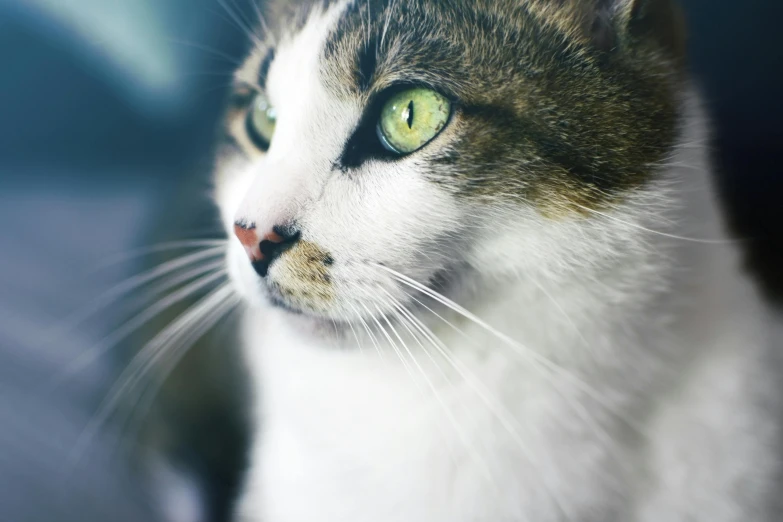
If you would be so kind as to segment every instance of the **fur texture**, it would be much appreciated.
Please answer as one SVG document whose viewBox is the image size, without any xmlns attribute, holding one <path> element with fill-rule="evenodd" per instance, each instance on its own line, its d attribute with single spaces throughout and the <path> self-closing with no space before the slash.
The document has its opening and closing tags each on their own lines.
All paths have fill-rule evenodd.
<svg viewBox="0 0 783 522">
<path fill-rule="evenodd" d="M 604 521 L 767 521 L 778 472 L 775 363 L 767 313 L 740 269 L 738 246 L 726 238 L 713 194 L 706 154 L 707 124 L 686 76 L 680 16 L 669 0 L 480 0 L 429 2 L 420 0 L 345 0 L 275 3 L 237 80 L 217 169 L 216 197 L 229 232 L 240 221 L 263 231 L 290 226 L 300 236 L 258 277 L 238 240 L 231 244 L 227 259 L 237 289 L 249 302 L 245 336 L 247 359 L 257 385 L 255 443 L 236 520 L 248 522 L 359 521 L 397 522 Z M 452 99 L 455 109 L 447 128 L 422 150 L 401 158 L 383 154 L 373 141 L 379 103 L 399 85 L 424 85 Z M 276 107 L 277 128 L 267 151 L 255 147 L 245 129 L 246 114 L 258 90 Z"/>
</svg>

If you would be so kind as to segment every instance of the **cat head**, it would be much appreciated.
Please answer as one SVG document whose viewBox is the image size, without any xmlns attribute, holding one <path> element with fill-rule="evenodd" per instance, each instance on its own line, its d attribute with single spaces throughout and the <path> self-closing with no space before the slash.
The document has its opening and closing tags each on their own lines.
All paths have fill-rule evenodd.
<svg viewBox="0 0 783 522">
<path fill-rule="evenodd" d="M 622 212 L 652 185 L 679 138 L 685 79 L 680 15 L 670 0 L 338 0 L 271 3 L 254 38 L 252 51 L 236 74 L 216 170 L 216 195 L 231 241 L 229 255 L 230 270 L 240 292 L 253 303 L 275 305 L 312 318 L 342 321 L 395 313 L 395 307 L 409 305 L 418 282 L 448 293 L 449 285 L 577 270 L 605 259 L 630 232 L 602 215 Z"/>
</svg>

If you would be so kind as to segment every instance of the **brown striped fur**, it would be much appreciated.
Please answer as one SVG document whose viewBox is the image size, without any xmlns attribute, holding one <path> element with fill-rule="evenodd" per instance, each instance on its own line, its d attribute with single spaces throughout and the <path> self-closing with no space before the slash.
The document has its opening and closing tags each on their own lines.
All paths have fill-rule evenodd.
<svg viewBox="0 0 783 522">
<path fill-rule="evenodd" d="M 679 115 L 684 78 L 684 36 L 680 12 L 671 0 L 477 0 L 468 2 L 401 0 L 359 0 L 350 6 L 326 45 L 322 71 L 323 79 L 335 96 L 360 98 L 368 106 L 389 87 L 402 83 L 427 85 L 454 99 L 456 110 L 450 126 L 439 139 L 420 152 L 427 177 L 449 188 L 461 197 L 531 203 L 548 216 L 609 206 L 655 176 L 657 165 L 665 162 L 679 135 Z M 271 36 L 265 35 L 267 42 L 278 40 L 300 27 L 313 7 L 327 8 L 333 1 L 274 2 L 268 6 Z M 266 50 L 257 50 L 241 73 L 248 78 L 255 74 Z M 233 124 L 230 132 L 241 142 L 242 129 Z"/>
</svg>

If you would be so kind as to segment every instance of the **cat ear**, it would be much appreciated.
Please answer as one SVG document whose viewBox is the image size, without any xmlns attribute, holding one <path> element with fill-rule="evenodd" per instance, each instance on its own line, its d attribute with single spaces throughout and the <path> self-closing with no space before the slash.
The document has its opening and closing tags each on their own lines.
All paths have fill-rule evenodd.
<svg viewBox="0 0 783 522">
<path fill-rule="evenodd" d="M 683 13 L 675 0 L 589 0 L 594 3 L 590 30 L 593 41 L 601 49 L 610 50 L 619 45 L 630 45 L 641 42 L 652 43 L 678 58 L 682 58 L 685 54 L 686 39 Z"/>
</svg>

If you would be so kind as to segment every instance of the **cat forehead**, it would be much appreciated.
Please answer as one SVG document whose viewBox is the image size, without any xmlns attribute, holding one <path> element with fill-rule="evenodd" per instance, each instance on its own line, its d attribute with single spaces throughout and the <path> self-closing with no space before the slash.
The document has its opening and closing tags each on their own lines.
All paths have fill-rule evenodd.
<svg viewBox="0 0 783 522">
<path fill-rule="evenodd" d="M 417 83 L 434 86 L 467 101 L 512 80 L 521 80 L 527 75 L 534 75 L 560 54 L 579 55 L 567 33 L 546 22 L 529 7 L 538 0 L 453 0 L 448 2 L 409 0 L 301 0 L 274 3 L 268 6 L 265 40 L 255 50 L 238 74 L 241 79 L 264 86 L 270 66 L 278 57 L 291 62 L 291 56 L 300 54 L 303 40 L 318 54 L 318 69 L 327 89 L 339 96 L 368 96 L 396 83 Z M 589 60 L 589 55 L 581 52 L 583 60 Z M 300 52 L 291 52 L 297 46 Z"/>
<path fill-rule="evenodd" d="M 329 89 L 340 95 L 365 94 L 380 90 L 396 82 L 416 82 L 436 86 L 469 102 L 491 89 L 503 99 L 509 87 L 517 88 L 528 79 L 559 69 L 599 68 L 608 65 L 599 48 L 612 49 L 613 64 L 606 69 L 609 75 L 635 61 L 639 69 L 659 68 L 661 62 L 682 63 L 684 35 L 673 0 L 273 0 L 267 4 L 264 47 L 284 47 L 305 33 L 317 33 L 323 38 L 318 43 L 320 73 Z M 270 54 L 259 49 L 251 62 L 263 81 Z"/>
</svg>

